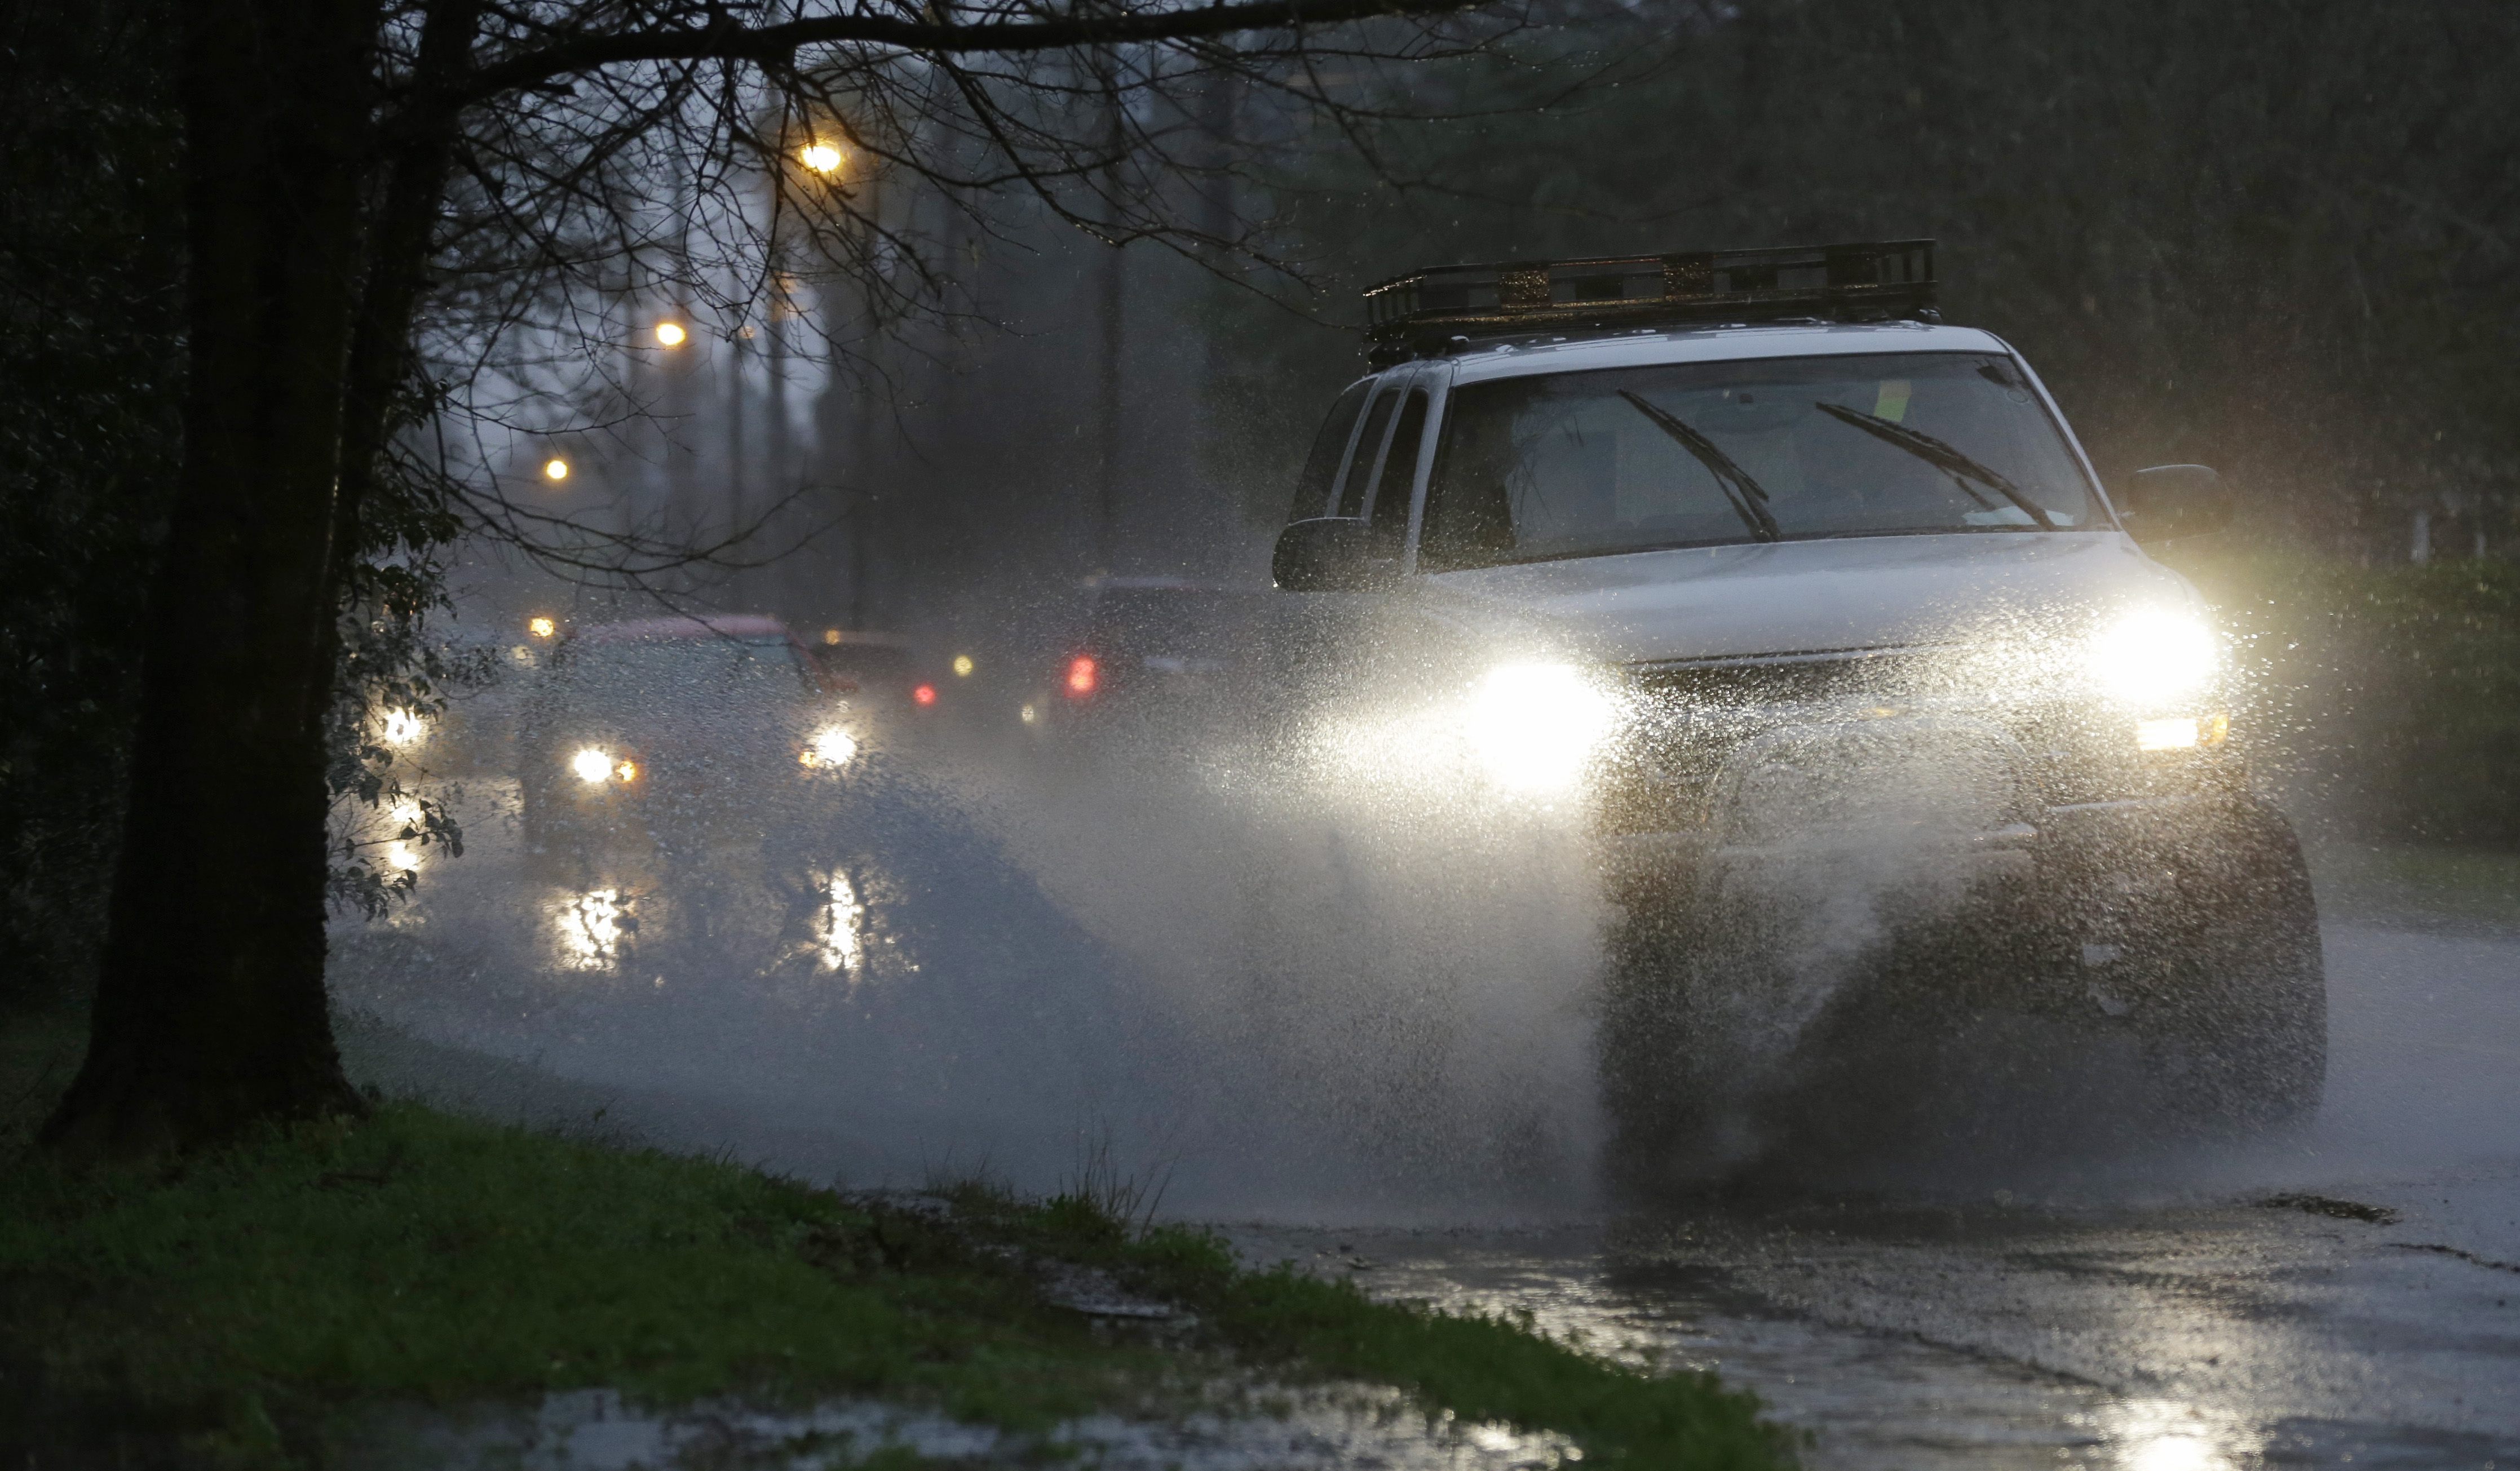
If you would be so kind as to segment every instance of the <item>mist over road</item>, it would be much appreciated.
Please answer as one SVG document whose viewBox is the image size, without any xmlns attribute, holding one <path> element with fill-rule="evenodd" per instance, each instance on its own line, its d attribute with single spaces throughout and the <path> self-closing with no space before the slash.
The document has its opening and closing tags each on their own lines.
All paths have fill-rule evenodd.
<svg viewBox="0 0 2520 1471">
<path fill-rule="evenodd" d="M 1898 1186 L 1737 1200 L 1693 1211 L 1545 1231 L 1241 1228 L 1244 1252 L 1352 1275 L 1371 1291 L 1462 1308 L 1530 1313 L 1545 1326 L 1721 1374 L 1765 1396 L 1784 1420 L 1818 1433 L 1810 1462 L 1827 1468 L 2067 1466 L 2155 1471 L 2270 1466 L 2509 1467 L 2520 1463 L 2520 938 L 2334 923 L 2327 930 L 2335 1036 L 2327 1105 L 2303 1134 L 2252 1148 L 2174 1150 L 2143 1158 L 2067 1161 L 2032 1178 L 1917 1178 Z"/>
<path fill-rule="evenodd" d="M 681 870 L 560 873 L 518 851 L 494 781 L 470 789 L 471 851 L 429 874 L 418 901 L 386 923 L 337 931 L 336 990 L 352 1013 L 353 1065 L 373 1078 L 541 1121 L 614 1130 L 864 1185 L 983 1170 L 1025 1188 L 1054 1189 L 1095 1160 L 1169 1188 L 1168 1213 L 1230 1221 L 1245 1253 L 1356 1277 L 1369 1291 L 1531 1315 L 1548 1327 L 1724 1374 L 1816 1435 L 1820 1467 L 2513 1466 L 2520 1455 L 2520 935 L 2330 922 L 2334 1041 L 2326 1108 L 2311 1128 L 2253 1145 L 1917 1162 L 1642 1218 L 1612 1215 L 1592 1183 L 1582 916 L 1551 918 L 1565 897 L 1508 884 L 1457 911 L 1409 883 L 1410 839 L 1250 818 L 1246 803 L 1186 809 L 1179 787 L 1059 783 L 975 783 L 897 769 L 868 781 L 823 829 L 733 844 Z M 1499 835 L 1483 862 L 1551 868 L 1548 833 Z"/>
</svg>

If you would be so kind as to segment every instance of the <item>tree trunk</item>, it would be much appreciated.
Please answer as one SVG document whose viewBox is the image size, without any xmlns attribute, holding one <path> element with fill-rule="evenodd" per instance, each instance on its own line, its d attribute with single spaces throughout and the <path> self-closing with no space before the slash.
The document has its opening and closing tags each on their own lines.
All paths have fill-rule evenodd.
<svg viewBox="0 0 2520 1471">
<path fill-rule="evenodd" d="M 340 477 L 344 369 L 360 269 L 362 182 L 372 164 L 370 70 L 379 19 L 375 0 L 222 0 L 184 8 L 189 342 L 184 463 L 167 546 L 150 591 L 152 621 L 130 795 L 88 1056 L 44 1135 L 55 1150 L 77 1157 L 126 1157 L 212 1142 L 255 1122 L 358 1110 L 333 1043 L 324 989 L 326 847 L 325 713 L 333 688 L 331 635 L 338 578 L 333 514 Z"/>
</svg>

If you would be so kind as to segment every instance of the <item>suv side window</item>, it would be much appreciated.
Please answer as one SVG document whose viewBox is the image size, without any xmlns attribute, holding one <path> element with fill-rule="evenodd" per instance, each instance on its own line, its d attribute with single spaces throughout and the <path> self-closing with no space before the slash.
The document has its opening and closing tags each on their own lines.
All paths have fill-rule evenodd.
<svg viewBox="0 0 2520 1471">
<path fill-rule="evenodd" d="M 1454 442 L 1458 435 L 1447 433 L 1438 447 L 1420 525 L 1418 566 L 1419 571 L 1440 572 L 1466 566 L 1488 565 L 1510 555 L 1515 542 L 1507 488 L 1502 478 L 1466 473 L 1455 464 Z"/>
<path fill-rule="evenodd" d="M 1400 394 L 1397 385 L 1384 389 L 1373 401 L 1348 466 L 1333 514 L 1353 518 L 1363 513 L 1366 494 L 1378 461 L 1378 452 Z"/>
<path fill-rule="evenodd" d="M 1337 398 L 1315 439 L 1300 473 L 1289 513 L 1289 521 L 1317 517 L 1326 514 L 1334 481 L 1372 381 L 1369 379 L 1354 384 Z"/>
<path fill-rule="evenodd" d="M 1372 527 L 1376 537 L 1396 553 L 1407 534 L 1415 476 L 1429 407 L 1429 395 L 1423 387 L 1410 390 L 1385 456 L 1372 507 Z"/>
</svg>

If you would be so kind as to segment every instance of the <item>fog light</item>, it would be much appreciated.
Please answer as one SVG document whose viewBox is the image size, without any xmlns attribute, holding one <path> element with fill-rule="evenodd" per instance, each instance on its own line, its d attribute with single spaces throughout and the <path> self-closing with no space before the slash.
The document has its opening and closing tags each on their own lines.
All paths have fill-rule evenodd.
<svg viewBox="0 0 2520 1471">
<path fill-rule="evenodd" d="M 2229 720 L 2228 715 L 2220 713 L 2202 717 L 2181 717 L 2138 721 L 2136 728 L 2136 742 L 2140 751 L 2188 749 L 2221 745 L 2228 737 Z"/>
</svg>

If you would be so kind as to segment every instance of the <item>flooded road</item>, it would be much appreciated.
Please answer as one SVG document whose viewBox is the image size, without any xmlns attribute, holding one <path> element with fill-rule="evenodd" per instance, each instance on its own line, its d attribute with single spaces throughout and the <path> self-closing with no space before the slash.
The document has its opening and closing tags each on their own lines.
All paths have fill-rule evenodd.
<svg viewBox="0 0 2520 1471">
<path fill-rule="evenodd" d="M 2337 1032 L 2328 1104 L 2318 1124 L 2280 1144 L 2098 1163 L 2063 1161 L 2049 1178 L 1965 1191 L 1923 1180 L 1905 1189 L 1732 1200 L 1668 1215 L 1530 1231 L 1241 1227 L 1233 1234 L 1246 1256 L 1352 1277 L 1372 1293 L 1531 1316 L 1545 1327 L 1668 1366 L 1712 1369 L 1767 1398 L 1779 1418 L 1815 1435 L 1808 1461 L 1821 1468 L 2061 1467 L 2170 1471 L 2294 1467 L 2520 1467 L 2520 941 L 2339 924 L 2328 934 Z"/>
<path fill-rule="evenodd" d="M 675 871 L 560 873 L 530 862 L 497 821 L 495 784 L 473 792 L 470 845 L 393 920 L 338 931 L 336 977 L 353 1067 L 369 1080 L 560 1127 L 593 1127 L 864 1186 L 976 1173 L 1050 1190 L 1100 1165 L 1167 1188 L 1166 1213 L 1227 1222 L 1247 1257 L 1351 1277 L 1372 1293 L 1517 1315 L 1608 1351 L 1724 1374 L 1811 1435 L 1810 1464 L 1835 1468 L 2109 1467 L 2135 1471 L 2300 1466 L 2520 1467 L 2520 936 L 2481 926 L 2427 929 L 2360 912 L 2327 927 L 2335 1033 L 2326 1108 L 2308 1129 L 2253 1145 L 1935 1164 L 1624 1219 L 1603 1205 L 1589 1176 L 1589 1079 L 1561 1059 L 1582 1014 L 1544 948 L 1521 951 L 1496 974 L 1540 974 L 1521 1009 L 1426 966 L 1380 993 L 1330 965 L 1329 981 L 1349 988 L 1339 1051 L 1275 1050 L 1293 1002 L 1256 1005 L 1240 990 L 1283 981 L 1161 963 L 1211 944 L 1192 900 L 1225 869 L 1190 850 L 1162 855 L 1165 881 L 1080 903 L 1078 852 L 1008 838 L 1015 825 L 915 780 L 863 792 L 803 849 L 725 846 Z M 1497 1054 L 1484 1035 L 1516 1030 L 1548 1048 Z M 1446 1058 L 1506 1058 L 1468 1088 Z"/>
</svg>

